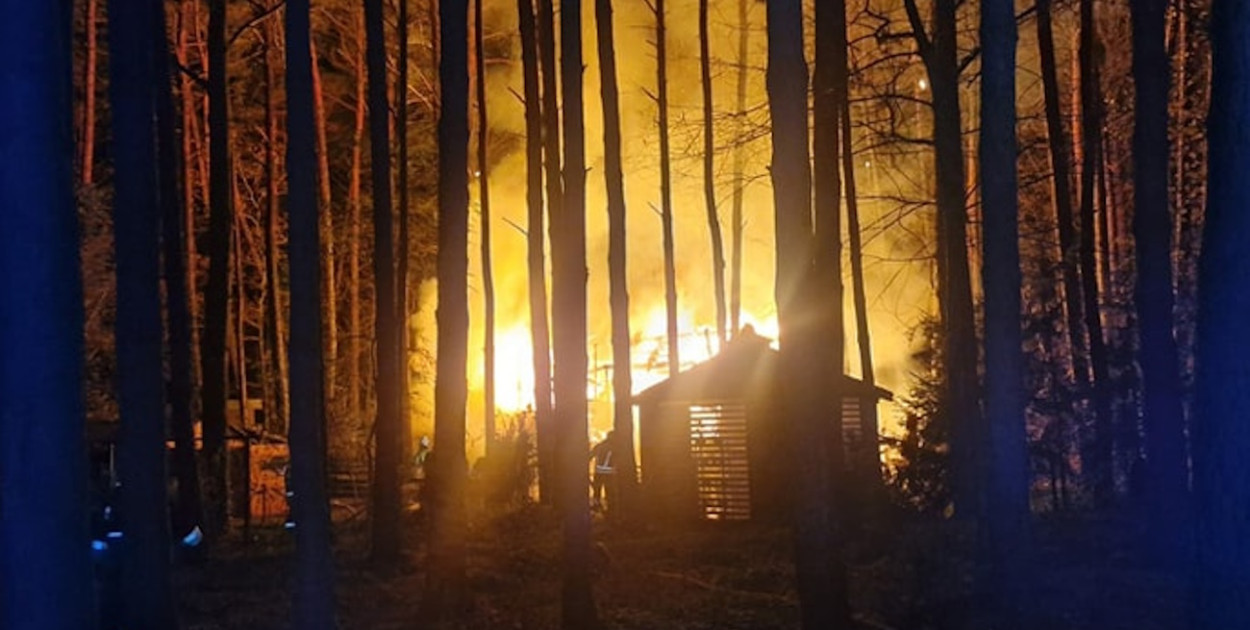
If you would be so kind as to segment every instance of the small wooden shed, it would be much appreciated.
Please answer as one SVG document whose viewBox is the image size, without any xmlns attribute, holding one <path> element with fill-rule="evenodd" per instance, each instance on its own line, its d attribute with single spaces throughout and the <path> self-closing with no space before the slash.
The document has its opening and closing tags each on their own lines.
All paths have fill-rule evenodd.
<svg viewBox="0 0 1250 630">
<path fill-rule="evenodd" d="M 639 407 L 639 440 L 642 493 L 647 505 L 661 515 L 674 519 L 741 520 L 784 514 L 790 480 L 786 464 L 785 421 L 776 404 L 778 352 L 749 327 L 741 331 L 718 355 L 634 396 L 634 404 Z M 842 419 L 848 467 L 879 476 L 877 426 L 865 426 L 865 410 L 879 401 L 892 399 L 892 392 L 843 375 Z"/>
</svg>

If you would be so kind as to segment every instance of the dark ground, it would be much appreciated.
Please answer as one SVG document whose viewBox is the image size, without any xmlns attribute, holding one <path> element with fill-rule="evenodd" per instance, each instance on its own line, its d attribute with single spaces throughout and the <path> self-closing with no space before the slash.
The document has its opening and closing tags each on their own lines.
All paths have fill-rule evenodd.
<svg viewBox="0 0 1250 630">
<path fill-rule="evenodd" d="M 851 549 L 850 568 L 852 605 L 861 628 L 908 630 L 986 630 L 997 627 L 1013 630 L 1179 630 L 1184 628 L 1184 581 L 1142 561 L 1127 542 L 1133 538 L 1125 520 L 1064 517 L 1039 519 L 1035 526 L 1040 548 L 1029 599 L 1033 607 L 1028 620 L 1001 627 L 987 622 L 972 593 L 971 537 L 964 526 L 947 522 L 915 521 L 877 529 Z M 596 598 L 605 629 L 775 629 L 798 627 L 797 598 L 792 585 L 791 542 L 784 529 L 762 525 L 712 524 L 679 532 L 623 528 L 595 520 Z M 469 581 L 474 594 L 471 608 L 460 620 L 437 627 L 461 629 L 555 629 L 559 620 L 558 525 L 544 508 L 529 507 L 500 516 L 474 518 L 469 537 Z M 289 627 L 287 579 L 292 547 L 289 532 L 273 527 L 253 529 L 250 541 L 239 535 L 220 544 L 215 560 L 202 567 L 181 567 L 176 574 L 184 629 L 260 629 Z M 340 627 L 347 629 L 424 628 L 418 618 L 424 554 L 417 517 L 412 517 L 409 553 L 400 572 L 384 577 L 367 565 L 367 528 L 361 520 L 340 523 L 336 541 Z"/>
</svg>

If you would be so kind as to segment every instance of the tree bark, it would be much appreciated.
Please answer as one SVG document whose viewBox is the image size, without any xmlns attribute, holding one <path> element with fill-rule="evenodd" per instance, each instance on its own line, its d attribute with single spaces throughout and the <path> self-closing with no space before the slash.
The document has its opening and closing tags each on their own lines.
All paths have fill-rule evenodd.
<svg viewBox="0 0 1250 630">
<path fill-rule="evenodd" d="M 731 245 L 729 314 L 731 335 L 736 335 L 740 328 L 741 307 L 742 241 L 744 226 L 743 210 L 745 181 L 744 177 L 743 150 L 746 110 L 748 47 L 750 29 L 749 18 L 749 0 L 738 0 L 738 25 L 735 118 L 735 131 L 732 158 L 733 184 L 731 214 Z"/>
<path fill-rule="evenodd" d="M 980 30 L 982 75 L 979 162 L 982 187 L 984 234 L 984 263 L 981 267 L 985 297 L 986 418 L 988 427 L 985 449 L 985 490 L 979 543 L 982 565 L 980 591 L 991 596 L 991 608 L 1004 623 L 1022 622 L 1025 604 L 1029 537 L 1029 473 L 1025 431 L 1024 364 L 1021 325 L 1021 275 L 1019 249 L 1016 116 L 1016 62 L 1017 28 L 1012 0 L 986 0 L 982 5 Z"/>
<path fill-rule="evenodd" d="M 233 218 L 226 79 L 225 0 L 210 0 L 208 39 L 209 74 L 208 83 L 210 148 L 209 169 L 209 203 L 210 207 L 208 245 L 209 267 L 204 298 L 205 305 L 204 328 L 201 338 L 201 353 L 203 452 L 206 477 L 205 484 L 206 524 L 210 534 L 222 533 L 227 527 L 227 490 L 225 441 L 227 387 L 226 348 L 230 258 Z"/>
<path fill-rule="evenodd" d="M 290 352 L 292 403 L 289 433 L 296 547 L 292 617 L 292 627 L 329 630 L 336 627 L 334 585 L 329 503 L 326 493 L 324 359 L 322 341 L 321 250 L 319 229 L 321 220 L 317 202 L 316 127 L 309 11 L 309 0 L 289 0 L 285 11 L 286 49 L 288 214 L 290 227 L 289 252 L 291 299 L 291 337 Z"/>
<path fill-rule="evenodd" d="M 479 176 L 480 230 L 480 252 L 482 268 L 484 311 L 484 429 L 486 455 L 491 455 L 494 449 L 495 433 L 495 300 L 491 250 L 491 220 L 488 178 L 489 169 L 488 152 L 488 126 L 485 71 L 485 52 L 483 44 L 483 31 L 482 0 L 474 0 L 474 49 L 476 53 L 476 99 L 478 119 L 477 169 Z"/>
<path fill-rule="evenodd" d="M 396 311 L 397 364 L 401 446 L 402 459 L 405 463 L 411 458 L 413 445 L 411 425 L 410 401 L 408 313 L 409 262 L 410 246 L 409 230 L 410 214 L 409 202 L 408 115 L 407 91 L 408 79 L 409 35 L 408 0 L 399 0 L 399 9 L 397 19 L 397 38 L 399 42 L 398 70 L 396 81 L 396 134 L 398 142 L 399 236 L 395 307 Z M 401 470 L 407 470 L 407 465 L 402 465 Z"/>
<path fill-rule="evenodd" d="M 348 393 L 348 414 L 355 428 L 359 428 L 363 420 L 363 380 L 361 374 L 362 355 L 361 296 L 360 250 L 363 237 L 363 211 L 361 197 L 362 148 L 365 124 L 366 99 L 365 39 L 363 17 L 358 13 L 357 28 L 355 122 L 353 137 L 348 197 L 349 212 L 348 259 Z"/>
<path fill-rule="evenodd" d="M 586 485 L 586 459 L 589 448 L 587 433 L 587 320 L 585 214 L 585 173 L 581 17 L 579 0 L 561 0 L 560 27 L 561 46 L 560 72 L 564 113 L 562 124 L 564 139 L 563 205 L 559 212 L 552 214 L 551 228 L 553 284 L 553 327 L 562 333 L 554 336 L 554 386 L 560 492 L 559 505 L 563 530 L 562 551 L 561 627 L 566 630 L 597 630 L 599 622 L 591 585 L 590 559 L 591 545 L 590 513 Z"/>
<path fill-rule="evenodd" d="M 435 438 L 431 484 L 434 490 L 433 529 L 430 543 L 429 614 L 436 619 L 463 605 L 467 595 L 464 530 L 466 526 L 464 493 L 467 482 L 465 419 L 469 316 L 468 311 L 468 153 L 469 147 L 468 0 L 441 0 L 439 8 L 441 50 L 439 64 L 440 104 L 438 126 L 439 161 L 438 182 L 438 247 L 437 374 L 435 382 Z"/>
<path fill-rule="evenodd" d="M 1250 203 L 1250 190 L 1244 177 L 1250 164 L 1250 146 L 1244 131 L 1250 112 L 1245 104 L 1250 71 L 1250 6 L 1237 1 L 1217 0 L 1213 3 L 1212 27 L 1213 69 L 1210 114 L 1208 121 L 1209 155 L 1209 185 L 1199 271 L 1197 347 L 1196 408 L 1192 424 L 1197 551 L 1193 568 L 1190 606 L 1193 630 L 1210 630 L 1250 626 L 1250 603 L 1245 596 L 1245 585 L 1250 584 L 1250 546 L 1245 535 L 1245 523 L 1250 521 L 1250 506 L 1240 498 L 1250 493 L 1245 454 L 1250 446 L 1250 431 L 1244 420 L 1250 413 L 1246 357 L 1250 350 L 1250 335 L 1243 322 L 1250 305 L 1250 261 L 1245 250 L 1250 241 L 1250 216 L 1244 210 Z"/>
<path fill-rule="evenodd" d="M 333 199 L 329 166 L 329 152 L 326 129 L 326 112 L 315 38 L 309 37 L 312 74 L 312 86 L 316 131 L 316 147 L 318 168 L 319 214 L 319 226 L 322 266 L 321 275 L 322 287 L 321 291 L 325 312 L 324 317 L 325 387 L 323 391 L 325 400 L 325 416 L 329 427 L 341 412 L 338 382 L 339 343 L 338 326 L 338 300 L 336 274 L 337 266 L 333 212 Z"/>
<path fill-rule="evenodd" d="M 1140 339 L 1138 357 L 1142 375 L 1145 440 L 1145 497 L 1150 542 L 1166 563 L 1183 559 L 1188 512 L 1188 468 L 1177 349 L 1173 331 L 1173 296 L 1167 185 L 1168 177 L 1167 102 L 1169 65 L 1164 44 L 1165 0 L 1135 0 L 1130 4 L 1133 39 L 1132 63 L 1136 102 L 1133 141 L 1134 214 L 1132 227 L 1136 245 L 1137 279 L 1134 297 L 1138 316 Z"/>
<path fill-rule="evenodd" d="M 617 514 L 632 515 L 636 506 L 637 484 L 636 461 L 634 452 L 628 282 L 627 277 L 627 218 L 623 176 L 621 127 L 611 0 L 595 0 L 595 14 L 604 126 L 604 174 L 607 191 L 609 231 L 609 296 L 611 315 L 613 394 L 613 464 L 617 467 L 616 498 L 619 506 L 610 506 Z"/>
<path fill-rule="evenodd" d="M 563 206 L 563 183 L 561 179 L 560 130 L 560 112 L 558 103 L 556 53 L 553 0 L 538 0 L 538 52 L 541 75 L 543 134 L 548 220 L 552 222 Z M 540 492 L 543 501 L 553 500 L 558 494 L 558 478 L 556 474 L 556 430 L 553 406 L 550 335 L 546 323 L 546 306 L 544 305 L 543 322 L 533 328 L 534 356 L 537 370 L 535 376 L 536 402 L 535 406 L 539 463 Z M 531 213 L 529 243 L 531 292 L 537 284 L 534 278 L 535 259 L 543 259 L 541 223 L 534 224 L 535 215 Z M 534 233 L 535 226 L 540 228 L 539 234 Z M 531 310 L 535 298 L 531 296 Z"/>
<path fill-rule="evenodd" d="M 282 423 L 274 426 L 289 426 L 289 372 L 285 341 L 286 337 L 285 320 L 287 313 L 283 307 L 280 268 L 281 251 L 277 243 L 280 230 L 279 169 L 277 153 L 278 136 L 280 132 L 277 111 L 276 94 L 278 78 L 277 39 L 278 26 L 275 21 L 266 26 L 266 87 L 265 96 L 267 139 L 265 151 L 267 194 L 265 243 L 266 281 L 268 288 L 268 321 L 269 353 L 274 357 L 276 370 L 274 402 L 278 408 L 270 410 L 271 418 Z"/>
<path fill-rule="evenodd" d="M 85 5 L 86 55 L 84 66 L 84 91 L 80 174 L 82 185 L 92 185 L 94 177 L 94 166 L 96 109 L 97 40 L 97 14 L 98 0 L 86 0 Z"/>
<path fill-rule="evenodd" d="M 680 339 L 679 335 L 674 243 L 668 104 L 667 56 L 666 49 L 666 17 L 664 0 L 655 0 L 654 6 L 656 19 L 655 34 L 655 43 L 657 59 L 657 82 L 656 101 L 658 113 L 660 160 L 661 216 L 663 239 L 663 253 L 668 363 L 670 379 L 680 372 Z"/>
<path fill-rule="evenodd" d="M 708 12 L 708 0 L 699 0 L 700 69 L 703 106 L 703 171 L 705 204 L 712 248 L 712 263 L 718 345 L 723 348 L 727 340 L 727 314 L 724 275 L 725 270 L 724 249 L 715 193 L 714 170 L 713 94 L 710 65 Z"/>
<path fill-rule="evenodd" d="M 0 149 L 0 239 L 0 287 L 5 295 L 25 298 L 0 300 L 0 340 L 8 357 L 0 370 L 0 502 L 5 508 L 0 524 L 0 626 L 16 628 L 95 628 L 94 593 L 85 507 L 88 502 L 84 399 L 81 387 L 65 385 L 83 383 L 83 302 L 73 164 L 72 32 L 68 2 L 20 2 L 10 5 L 0 26 L 0 71 L 7 85 L 0 93 L 0 118 L 5 139 Z M 32 361 L 13 360 L 22 357 L 40 357 Z"/>
<path fill-rule="evenodd" d="M 399 410 L 397 341 L 395 319 L 395 276 L 391 184 L 391 172 L 385 34 L 382 0 L 368 0 L 364 3 L 367 49 L 369 120 L 373 201 L 375 300 L 374 328 L 377 351 L 377 413 L 374 427 L 375 453 L 372 493 L 372 557 L 375 562 L 386 565 L 398 562 L 401 545 L 399 469 L 402 449 Z"/>
</svg>

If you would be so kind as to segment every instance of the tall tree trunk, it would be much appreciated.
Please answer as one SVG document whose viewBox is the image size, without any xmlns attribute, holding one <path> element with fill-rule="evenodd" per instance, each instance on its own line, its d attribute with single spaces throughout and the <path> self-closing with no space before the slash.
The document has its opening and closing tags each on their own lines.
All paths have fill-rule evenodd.
<svg viewBox="0 0 1250 630">
<path fill-rule="evenodd" d="M 740 329 L 741 302 L 743 215 L 745 179 L 743 163 L 747 84 L 748 45 L 750 29 L 749 18 L 750 0 L 738 0 L 738 25 L 735 114 L 735 128 L 732 158 L 733 186 L 731 206 L 731 245 L 729 314 L 730 322 L 730 333 L 735 336 Z"/>
<path fill-rule="evenodd" d="M 1095 414 L 1093 436 L 1082 453 L 1083 464 L 1088 467 L 1096 504 L 1106 506 L 1114 499 L 1114 492 L 1111 388 L 1108 356 L 1102 325 L 1097 282 L 1097 268 L 1095 256 L 1095 179 L 1102 140 L 1101 92 L 1095 55 L 1097 44 L 1092 0 L 1082 0 L 1080 10 L 1080 44 L 1078 54 L 1080 62 L 1082 165 L 1081 169 L 1079 254 L 1080 258 L 1084 323 L 1089 333 L 1090 364 L 1093 370 L 1093 394 Z"/>
<path fill-rule="evenodd" d="M 655 0 L 655 43 L 657 59 L 657 80 L 656 101 L 658 113 L 660 160 L 661 216 L 663 239 L 663 253 L 668 363 L 670 377 L 676 376 L 680 370 L 678 314 L 673 227 L 673 218 L 668 109 L 667 60 L 666 45 L 666 17 L 664 0 Z"/>
<path fill-rule="evenodd" d="M 699 0 L 699 19 L 700 65 L 703 108 L 703 171 L 705 203 L 712 248 L 712 264 L 716 313 L 716 324 L 719 346 L 723 348 L 728 338 L 726 329 L 727 321 L 726 301 L 724 277 L 725 268 L 723 239 L 716 205 L 714 169 L 713 93 L 710 65 L 708 13 L 708 0 Z"/>
<path fill-rule="evenodd" d="M 621 127 L 611 0 L 595 0 L 595 15 L 604 127 L 604 173 L 607 192 L 609 231 L 609 295 L 611 315 L 613 394 L 613 463 L 617 468 L 616 497 L 621 510 L 614 510 L 627 516 L 631 515 L 636 507 L 637 479 L 633 432 L 632 386 L 627 268 L 626 206 L 624 192 Z"/>
<path fill-rule="evenodd" d="M 0 120 L 5 120 L 0 155 L 0 232 L 0 287 L 6 296 L 25 296 L 0 300 L 0 341 L 10 357 L 39 357 L 29 361 L 6 359 L 0 372 L 0 494 L 4 512 L 0 520 L 0 626 L 16 628 L 94 628 L 92 567 L 85 507 L 88 503 L 84 397 L 77 384 L 83 382 L 83 310 L 78 223 L 74 197 L 71 18 L 68 2 L 19 2 L 10 4 L 0 25 L 0 72 L 7 85 L 0 93 Z"/>
<path fill-rule="evenodd" d="M 322 265 L 321 276 L 322 287 L 321 292 L 325 310 L 324 319 L 325 381 L 324 398 L 327 426 L 333 424 L 330 420 L 338 420 L 341 408 L 338 386 L 339 341 L 338 330 L 338 300 L 336 274 L 337 262 L 335 248 L 332 187 L 329 166 L 325 103 L 315 39 L 310 36 L 309 40 L 312 72 L 312 86 L 316 131 L 316 147 L 318 168 L 319 214 L 319 228 Z"/>
<path fill-rule="evenodd" d="M 1173 332 L 1173 299 L 1167 183 L 1168 179 L 1167 101 L 1169 65 L 1164 44 L 1165 0 L 1134 0 L 1132 4 L 1133 72 L 1136 100 L 1133 140 L 1134 211 L 1132 228 L 1136 244 L 1137 279 L 1134 298 L 1140 325 L 1139 361 L 1143 383 L 1143 423 L 1145 431 L 1145 481 L 1150 543 L 1167 562 L 1182 559 L 1184 536 L 1187 528 L 1188 474 L 1177 348 Z"/>
<path fill-rule="evenodd" d="M 168 384 L 169 422 L 175 445 L 173 458 L 174 474 L 178 483 L 174 536 L 181 538 L 203 522 L 199 477 L 195 455 L 192 356 L 192 324 L 189 295 L 195 287 L 189 287 L 184 247 L 187 240 L 187 228 L 178 177 L 180 172 L 185 173 L 176 146 L 176 116 L 169 65 L 169 49 L 164 3 L 152 3 L 154 14 L 152 41 L 157 132 L 157 160 L 164 271 L 169 347 L 169 380 Z"/>
<path fill-rule="evenodd" d="M 82 130 L 80 175 L 82 185 L 92 185 L 94 176 L 94 167 L 96 107 L 97 41 L 97 14 L 98 0 L 86 0 L 84 24 L 86 32 L 86 56 L 84 66 L 84 90 Z"/>
<path fill-rule="evenodd" d="M 813 159 L 812 172 L 814 200 L 813 262 L 810 280 L 801 299 L 811 301 L 806 306 L 819 318 L 810 338 L 817 343 L 804 349 L 810 366 L 824 378 L 814 381 L 820 388 L 808 394 L 822 417 L 817 427 L 800 429 L 805 440 L 823 435 L 828 474 L 825 502 L 832 531 L 824 534 L 827 547 L 828 601 L 821 607 L 831 615 L 824 627 L 851 627 L 847 578 L 843 553 L 843 539 L 850 517 L 842 489 L 847 488 L 845 448 L 842 421 L 843 383 L 845 347 L 843 304 L 839 151 L 839 140 L 841 111 L 847 99 L 847 47 L 838 45 L 846 38 L 846 7 L 844 1 L 825 1 L 815 6 L 815 64 L 813 80 Z M 815 507 L 817 502 L 803 498 L 804 508 Z"/>
<path fill-rule="evenodd" d="M 275 382 L 276 389 L 274 402 L 278 408 L 269 410 L 272 418 L 281 420 L 281 426 L 289 426 L 289 371 L 285 345 L 285 311 L 282 304 L 282 290 L 279 272 L 281 253 L 277 243 L 280 230 L 279 169 L 277 154 L 278 137 L 280 132 L 277 111 L 276 94 L 278 77 L 277 36 L 279 27 L 276 22 L 272 22 L 266 27 L 266 87 L 265 96 L 266 122 L 268 141 L 265 145 L 267 195 L 265 239 L 266 283 L 269 289 L 268 312 L 266 316 L 268 323 L 269 352 L 274 359 L 277 372 Z"/>
<path fill-rule="evenodd" d="M 183 210 L 184 242 L 183 251 L 190 325 L 190 355 L 192 375 L 192 389 L 190 393 L 193 411 L 195 407 L 195 389 L 201 382 L 199 314 L 197 294 L 198 286 L 198 257 L 196 243 L 196 207 L 195 180 L 197 156 L 194 146 L 200 146 L 199 156 L 205 153 L 197 122 L 196 99 L 193 88 L 192 78 L 185 73 L 178 73 L 182 112 L 182 152 L 181 159 L 183 170 L 182 189 L 184 204 Z M 183 67 L 189 67 L 188 31 L 195 28 L 195 8 L 199 5 L 192 0 L 183 0 L 178 11 L 178 40 L 175 53 L 178 63 Z M 200 177 L 207 176 L 201 172 Z"/>
<path fill-rule="evenodd" d="M 977 515 L 981 465 L 977 446 L 984 431 L 980 402 L 977 363 L 977 339 L 967 243 L 967 214 L 959 87 L 959 70 L 957 54 L 957 0 L 935 0 L 932 35 L 926 38 L 915 0 L 903 0 L 930 83 L 934 118 L 934 146 L 938 235 L 937 258 L 938 297 L 942 325 L 946 383 L 944 395 L 952 418 L 950 432 L 951 485 L 958 519 L 973 518 Z"/>
<path fill-rule="evenodd" d="M 795 562 L 802 628 L 809 629 L 843 627 L 846 600 L 833 569 L 834 520 L 830 504 L 830 430 L 825 424 L 827 410 L 821 409 L 821 391 L 827 390 L 827 374 L 816 370 L 816 355 L 827 350 L 813 345 L 819 339 L 812 327 L 813 241 L 811 210 L 811 175 L 808 155 L 807 98 L 808 70 L 803 54 L 802 7 L 798 0 L 769 2 L 767 6 L 768 48 L 767 87 L 772 126 L 772 176 L 776 229 L 776 279 L 775 294 L 780 332 L 780 400 L 784 401 L 784 415 L 792 420 L 784 440 L 788 447 L 794 491 L 790 494 L 795 541 Z"/>
<path fill-rule="evenodd" d="M 377 409 L 374 431 L 375 458 L 372 491 L 372 555 L 375 562 L 389 565 L 398 561 L 401 543 L 399 470 L 402 452 L 398 384 L 399 373 L 397 330 L 395 323 L 395 277 L 391 183 L 391 169 L 387 91 L 385 28 L 382 0 L 368 0 L 364 3 L 367 46 L 368 90 L 374 233 L 375 319 L 374 328 L 377 351 L 376 380 Z"/>
<path fill-rule="evenodd" d="M 362 149 L 367 106 L 366 95 L 365 40 L 363 14 L 357 14 L 357 44 L 355 69 L 356 79 L 355 115 L 348 197 L 349 215 L 348 256 L 348 414 L 354 428 L 360 428 L 364 411 L 362 402 L 363 380 L 361 375 L 363 330 L 361 324 L 361 279 L 360 266 L 363 217 L 361 192 Z"/>
<path fill-rule="evenodd" d="M 409 259 L 410 250 L 409 225 L 409 194 L 408 177 L 409 171 L 408 148 L 408 105 L 407 101 L 409 41 L 408 0 L 399 0 L 399 9 L 397 19 L 397 34 L 399 54 L 396 90 L 396 134 L 398 142 L 398 168 L 399 234 L 396 288 L 396 318 L 397 360 L 401 447 L 402 458 L 406 463 L 411 457 L 413 444 L 411 426 L 410 401 L 408 313 Z"/>
<path fill-rule="evenodd" d="M 465 459 L 465 410 L 467 394 L 468 310 L 468 150 L 469 146 L 468 43 L 468 0 L 440 0 L 439 13 L 441 49 L 439 67 L 440 114 L 438 124 L 439 163 L 438 196 L 438 251 L 437 374 L 435 384 L 435 448 L 431 484 L 435 487 L 429 581 L 429 613 L 436 619 L 461 605 L 467 595 L 464 530 L 466 523 L 464 492 L 467 481 L 467 467 Z"/>
<path fill-rule="evenodd" d="M 521 46 L 526 134 L 527 266 L 529 310 L 531 330 L 535 404 L 534 408 L 539 457 L 539 487 L 541 500 L 547 503 L 554 493 L 550 471 L 552 460 L 549 443 L 551 406 L 549 337 L 544 242 L 545 234 L 543 208 L 543 140 L 542 135 L 543 115 L 539 92 L 538 44 L 533 0 L 517 0 Z"/>
<path fill-rule="evenodd" d="M 209 203 L 210 209 L 208 243 L 209 268 L 204 297 L 205 306 L 204 329 L 201 338 L 201 403 L 205 484 L 206 524 L 210 533 L 217 534 L 227 528 L 227 503 L 228 489 L 225 446 L 227 385 L 226 348 L 231 238 L 234 211 L 232 206 L 227 93 L 226 87 L 225 0 L 210 0 L 208 37 L 209 85 L 208 89 L 210 146 L 209 171 Z"/>
<path fill-rule="evenodd" d="M 291 338 L 290 351 L 292 403 L 289 434 L 296 546 L 295 580 L 292 607 L 292 627 L 329 630 L 336 627 L 329 502 L 326 493 L 324 359 L 322 339 L 321 253 L 319 227 L 326 208 L 319 212 L 317 201 L 316 132 L 311 43 L 308 0 L 289 0 L 285 13 L 286 53 L 288 211 L 290 228 L 289 253 L 291 300 Z"/>
<path fill-rule="evenodd" d="M 1063 285 L 1064 304 L 1074 380 L 1079 384 L 1089 384 L 1089 370 L 1083 333 L 1081 290 L 1077 273 L 1077 254 L 1071 185 L 1070 152 L 1063 126 L 1055 53 L 1052 19 L 1053 0 L 1040 0 L 1037 4 L 1037 33 L 1043 88 L 1048 145 L 1052 170 L 1052 202 L 1055 210 Z"/>
<path fill-rule="evenodd" d="M 544 162 L 548 220 L 552 222 L 563 206 L 563 185 L 561 175 L 559 95 L 557 89 L 556 51 L 553 0 L 538 0 L 538 50 L 541 75 Z M 558 497 L 558 478 L 556 474 L 556 428 L 553 406 L 550 356 L 551 352 L 549 332 L 544 321 L 541 327 L 535 326 L 532 332 L 536 367 L 540 368 L 535 374 L 536 404 L 535 408 L 538 446 L 540 487 L 543 501 Z M 541 261 L 543 236 L 534 234 L 535 225 L 531 214 L 529 242 L 531 281 L 533 287 L 536 256 Z"/>
<path fill-rule="evenodd" d="M 156 29 L 152 7 L 132 2 L 109 3 L 110 98 L 115 164 L 115 192 L 113 217 L 117 286 L 116 334 L 118 403 L 122 431 L 118 443 L 119 510 L 125 515 L 125 543 L 121 551 L 121 622 L 122 626 L 173 628 L 177 625 L 170 581 L 168 520 L 166 496 L 164 397 L 160 284 L 160 216 L 156 192 L 154 117 L 155 61 L 151 37 Z"/>
<path fill-rule="evenodd" d="M 981 591 L 991 595 L 991 606 L 1006 623 L 1019 623 L 1024 604 L 1029 532 L 1029 473 L 1025 432 L 1024 363 L 1021 326 L 1021 275 L 1019 249 L 1016 116 L 1016 61 L 1017 29 L 1013 0 L 986 0 L 982 5 L 980 30 L 982 75 L 979 164 L 982 187 L 984 236 L 984 262 L 981 266 L 985 298 L 986 413 L 988 428 L 985 450 L 985 488 L 980 538 L 983 569 Z"/>
<path fill-rule="evenodd" d="M 488 178 L 488 126 L 485 73 L 485 52 L 483 44 L 483 31 L 482 0 L 474 0 L 474 48 L 476 55 L 476 99 L 478 120 L 477 168 L 479 175 L 480 226 L 480 252 L 482 268 L 484 311 L 484 427 L 486 455 L 492 454 L 495 440 L 495 298 L 491 253 L 490 206 Z"/>
<path fill-rule="evenodd" d="M 564 111 L 562 126 L 564 138 L 563 205 L 559 212 L 552 214 L 551 226 L 553 289 L 553 327 L 562 333 L 554 336 L 554 386 L 560 492 L 559 504 L 563 533 L 562 550 L 561 627 L 565 630 L 597 630 L 599 622 L 591 585 L 590 559 L 591 547 L 591 525 L 586 483 L 586 455 L 589 451 L 587 427 L 587 316 L 585 214 L 585 174 L 581 8 L 579 0 L 561 0 L 560 25 L 560 73 Z"/>
<path fill-rule="evenodd" d="M 1245 524 L 1250 521 L 1250 505 L 1240 498 L 1250 494 L 1245 454 L 1250 447 L 1250 426 L 1244 422 L 1250 413 L 1246 356 L 1250 351 L 1250 336 L 1243 319 L 1250 306 L 1250 263 L 1245 251 L 1250 242 L 1250 189 L 1244 176 L 1250 166 L 1250 145 L 1243 131 L 1250 114 L 1245 97 L 1250 76 L 1250 6 L 1243 2 L 1216 0 L 1213 4 L 1212 28 L 1213 70 L 1208 127 L 1209 149 L 1209 185 L 1199 273 L 1199 316 L 1197 334 L 1196 412 L 1192 422 L 1197 551 L 1193 572 L 1190 608 L 1194 630 L 1250 627 L 1250 603 L 1245 596 L 1245 585 L 1250 583 L 1250 545 L 1245 535 Z"/>
</svg>

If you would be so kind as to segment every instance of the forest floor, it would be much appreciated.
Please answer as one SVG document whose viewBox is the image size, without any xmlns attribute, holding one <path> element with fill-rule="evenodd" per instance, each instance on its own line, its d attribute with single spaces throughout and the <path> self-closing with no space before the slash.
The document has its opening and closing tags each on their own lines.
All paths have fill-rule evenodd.
<svg viewBox="0 0 1250 630">
<path fill-rule="evenodd" d="M 972 538 L 965 527 L 951 522 L 913 520 L 875 529 L 850 548 L 848 560 L 852 606 L 860 628 L 878 630 L 1033 630 L 1170 630 L 1184 628 L 1185 580 L 1145 561 L 1129 542 L 1134 539 L 1128 518 L 1039 517 L 1034 528 L 1039 544 L 1029 589 L 1030 617 L 1008 627 L 994 626 L 980 610 L 972 590 Z M 792 542 L 786 529 L 761 525 L 714 523 L 681 531 L 620 527 L 595 517 L 594 591 L 604 629 L 774 629 L 798 627 L 797 596 L 793 587 Z M 559 627 L 559 526 L 549 510 L 533 506 L 501 515 L 472 517 L 469 531 L 468 576 L 473 600 L 460 618 L 434 627 L 453 629 L 553 629 Z M 207 565 L 179 567 L 175 576 L 183 627 L 192 630 L 289 628 L 289 572 L 293 547 L 289 531 L 267 526 L 223 541 Z M 410 514 L 408 552 L 399 569 L 379 574 L 368 562 L 368 527 L 360 520 L 338 523 L 335 539 L 340 627 L 352 630 L 430 627 L 419 620 L 425 554 L 419 519 Z"/>
</svg>

